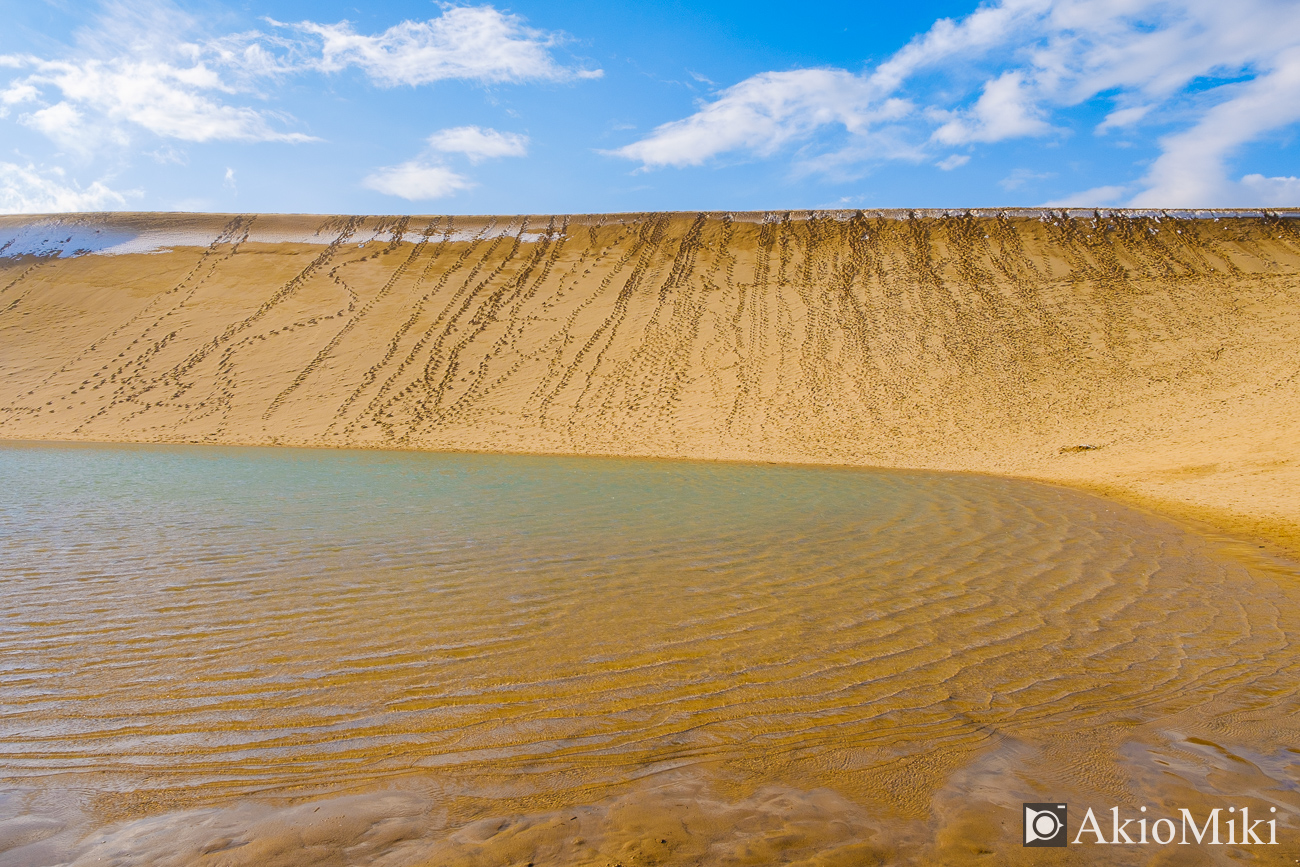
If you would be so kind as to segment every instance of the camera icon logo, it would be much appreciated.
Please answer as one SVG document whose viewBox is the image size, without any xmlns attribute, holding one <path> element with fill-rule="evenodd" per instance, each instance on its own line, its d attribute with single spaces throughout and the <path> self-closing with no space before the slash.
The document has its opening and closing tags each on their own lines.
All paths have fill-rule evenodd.
<svg viewBox="0 0 1300 867">
<path fill-rule="evenodd" d="M 1047 803 L 1025 803 L 1023 818 L 1023 847 L 1067 847 L 1067 805 Z"/>
</svg>

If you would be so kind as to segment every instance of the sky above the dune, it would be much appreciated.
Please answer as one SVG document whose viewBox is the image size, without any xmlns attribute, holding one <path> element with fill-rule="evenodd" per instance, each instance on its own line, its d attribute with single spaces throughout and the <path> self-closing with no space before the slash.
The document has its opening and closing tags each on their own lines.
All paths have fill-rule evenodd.
<svg viewBox="0 0 1300 867">
<path fill-rule="evenodd" d="M 0 34 L 0 213 L 115 210 L 344 213 L 521 213 L 1032 206 L 1233 207 L 1300 206 L 1300 4 L 1292 0 L 1001 0 L 997 2 L 687 2 L 625 3 L 589 0 L 479 4 L 274 0 L 268 2 L 31 0 L 7 5 Z"/>
</svg>

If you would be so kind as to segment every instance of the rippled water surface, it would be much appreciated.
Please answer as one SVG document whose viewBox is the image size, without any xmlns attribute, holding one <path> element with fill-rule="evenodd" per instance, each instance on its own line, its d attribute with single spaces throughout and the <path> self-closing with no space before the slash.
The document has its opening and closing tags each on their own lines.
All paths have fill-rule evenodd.
<svg viewBox="0 0 1300 867">
<path fill-rule="evenodd" d="M 744 863 L 1020 859 L 1020 802 L 1070 798 L 1080 806 L 1245 804 L 1280 807 L 1280 836 L 1300 845 L 1297 698 L 1300 595 L 1295 568 L 1239 544 L 1194 535 L 1178 524 L 1070 490 L 980 476 L 604 459 L 179 447 L 13 445 L 0 448 L 0 863 L 430 863 Z"/>
</svg>

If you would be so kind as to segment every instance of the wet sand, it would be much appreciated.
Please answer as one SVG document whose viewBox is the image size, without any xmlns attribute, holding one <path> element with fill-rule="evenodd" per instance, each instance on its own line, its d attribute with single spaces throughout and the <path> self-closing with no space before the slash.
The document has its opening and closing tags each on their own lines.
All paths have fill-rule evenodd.
<svg viewBox="0 0 1300 867">
<path fill-rule="evenodd" d="M 376 453 L 353 484 L 313 496 L 294 469 L 199 499 L 201 465 L 163 473 L 39 471 L 41 446 L 13 444 L 3 514 L 6 552 L 0 863 L 312 864 L 1226 863 L 1247 849 L 1030 851 L 1019 848 L 1020 802 L 1069 798 L 1072 805 L 1279 809 L 1287 841 L 1297 825 L 1300 455 L 1300 225 L 1292 214 L 858 213 L 350 218 L 176 215 L 0 218 L 0 438 L 660 457 L 962 471 L 930 490 L 925 473 L 637 462 L 642 510 L 619 511 L 627 493 L 573 495 L 583 518 L 520 494 L 448 536 L 404 523 L 439 499 L 388 512 L 384 495 L 350 502 L 388 462 L 470 458 Z M 852 497 L 865 478 L 877 496 L 907 488 L 922 506 L 881 513 Z M 419 543 L 478 541 L 498 521 L 497 561 Z M 350 503 L 334 520 L 371 529 L 316 536 L 322 502 Z M 751 511 L 807 487 L 801 511 Z M 1111 497 L 990 477 L 965 471 L 1062 482 Z M 1251 851 L 1263 863 L 1294 863 L 1296 846 Z M 602 593 L 565 586 L 576 575 L 600 578 Z M 13 480 L 25 472 L 36 495 L 20 501 Z M 848 533 L 844 515 L 880 517 Z M 411 582 L 433 594 L 413 605 Z"/>
<path fill-rule="evenodd" d="M 1294 212 L 867 212 L 383 218 L 140 214 L 52 218 L 0 217 L 0 438 L 297 445 L 672 457 L 966 470 L 1068 482 L 1300 550 L 1300 223 Z"/>
<path fill-rule="evenodd" d="M 976 475 L 575 458 L 193 447 L 30 445 L 0 449 L 6 488 L 0 522 L 5 561 L 0 697 L 0 864 L 500 864 L 1045 863 L 1041 851 L 1020 849 L 1020 803 L 1063 799 L 1073 808 L 1139 810 L 1279 809 L 1279 848 L 1256 853 L 1266 863 L 1291 863 L 1300 829 L 1300 584 L 1295 563 L 1070 489 Z M 1076 863 L 1145 863 L 1168 854 L 1093 846 Z M 1201 848 L 1198 863 L 1229 863 L 1247 850 Z"/>
</svg>

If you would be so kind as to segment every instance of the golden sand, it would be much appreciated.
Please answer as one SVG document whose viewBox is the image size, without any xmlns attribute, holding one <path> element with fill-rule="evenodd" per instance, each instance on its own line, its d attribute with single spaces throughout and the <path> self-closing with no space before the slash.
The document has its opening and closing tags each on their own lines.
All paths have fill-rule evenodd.
<svg viewBox="0 0 1300 867">
<path fill-rule="evenodd" d="M 677 457 L 970 470 L 1070 483 L 1137 500 L 1300 550 L 1300 225 L 1294 214 L 1069 212 L 800 212 L 796 213 L 392 218 L 156 214 L 1 218 L 0 317 L 0 438 L 330 446 Z M 86 237 L 113 237 L 89 255 L 69 255 Z"/>
<path fill-rule="evenodd" d="M 1293 563 L 1070 488 L 971 474 L 531 456 L 153 446 L 29 444 L 0 446 L 0 865 L 396 865 L 437 867 L 842 864 L 1046 864 L 1040 850 L 1020 848 L 1021 803 L 1066 801 L 1077 833 L 1086 807 L 1164 816 L 1231 808 L 1278 818 L 1278 847 L 1076 847 L 1074 864 L 1293 862 L 1300 823 L 1300 583 Z"/>
<path fill-rule="evenodd" d="M 746 537 L 760 548 L 720 569 L 663 580 L 628 560 L 621 593 L 574 595 L 563 558 L 521 561 L 558 564 L 553 597 L 486 587 L 479 606 L 411 607 L 400 545 L 368 559 L 333 538 L 322 549 L 347 557 L 334 596 L 293 591 L 300 557 L 279 562 L 285 576 L 235 563 L 225 581 L 205 584 L 230 551 L 139 558 L 118 569 L 99 562 L 134 550 L 139 503 L 122 510 L 124 544 L 104 554 L 88 546 L 75 512 L 51 512 L 62 542 L 22 534 L 39 509 L 0 509 L 10 531 L 1 737 L 0 862 L 178 864 L 686 864 L 1045 863 L 1018 841 L 1019 802 L 1066 795 L 1094 804 L 1280 807 L 1294 833 L 1298 595 L 1294 567 L 1257 550 L 1058 488 L 1008 494 L 1005 514 L 953 549 L 918 530 L 894 583 L 768 586 L 818 573 L 816 564 L 746 576 L 752 560 L 784 556 L 766 529 Z M 0 438 L 640 456 L 974 471 L 1082 486 L 1300 552 L 1300 214 L 1033 211 L 362 218 L 159 214 L 0 218 Z M 482 611 L 493 642 L 515 605 L 516 655 L 473 653 L 444 664 L 424 643 L 477 628 L 465 611 Z M 1136 850 L 1071 856 L 1081 863 L 1223 863 L 1241 850 L 1154 855 Z M 916 552 L 947 558 L 921 593 L 913 584 Z M 864 551 L 863 537 L 830 535 L 815 553 Z M 524 696 L 499 705 L 465 699 L 486 685 Z M 731 579 L 702 615 L 691 588 Z M 550 621 L 526 605 L 570 607 Z M 1264 858 L 1290 864 L 1292 846 Z M 1042 529 L 1069 513 L 1062 534 Z"/>
</svg>

